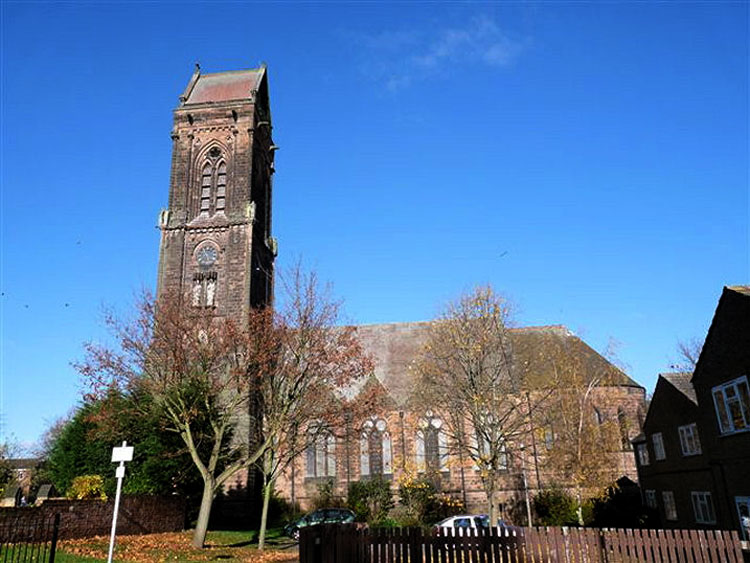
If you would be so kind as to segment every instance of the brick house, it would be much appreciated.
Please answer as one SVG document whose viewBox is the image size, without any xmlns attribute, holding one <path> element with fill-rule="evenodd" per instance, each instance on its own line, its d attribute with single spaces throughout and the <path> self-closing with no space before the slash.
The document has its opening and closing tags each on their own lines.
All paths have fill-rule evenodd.
<svg viewBox="0 0 750 563">
<path fill-rule="evenodd" d="M 748 380 L 750 373 L 750 286 L 724 287 L 701 353 L 693 374 L 664 374 L 659 377 L 644 425 L 644 433 L 634 441 L 639 477 L 645 503 L 657 509 L 665 527 L 739 529 L 749 540 L 750 510 L 750 388 Z"/>
</svg>

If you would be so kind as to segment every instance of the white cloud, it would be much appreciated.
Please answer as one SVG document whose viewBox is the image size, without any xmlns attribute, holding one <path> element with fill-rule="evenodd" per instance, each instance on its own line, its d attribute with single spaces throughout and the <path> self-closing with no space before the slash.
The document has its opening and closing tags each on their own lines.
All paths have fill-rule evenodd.
<svg viewBox="0 0 750 563">
<path fill-rule="evenodd" d="M 358 42 L 364 48 L 367 60 L 366 72 L 371 78 L 383 81 L 387 89 L 393 91 L 406 87 L 414 82 L 429 79 L 437 75 L 445 68 L 459 65 L 470 66 L 505 67 L 514 63 L 524 49 L 525 41 L 516 40 L 507 35 L 491 17 L 474 17 L 464 25 L 434 29 L 427 32 L 409 31 L 387 31 L 374 35 L 359 37 Z"/>
</svg>

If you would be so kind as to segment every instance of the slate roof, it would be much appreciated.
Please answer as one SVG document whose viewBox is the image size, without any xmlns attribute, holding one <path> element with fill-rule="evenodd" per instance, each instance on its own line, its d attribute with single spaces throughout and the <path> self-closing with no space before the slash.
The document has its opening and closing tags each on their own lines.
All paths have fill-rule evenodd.
<svg viewBox="0 0 750 563">
<path fill-rule="evenodd" d="M 37 458 L 10 458 L 6 460 L 10 467 L 17 470 L 24 469 L 30 469 L 34 468 L 41 461 Z"/>
<path fill-rule="evenodd" d="M 265 72 L 265 67 L 254 69 L 204 74 L 196 70 L 181 99 L 184 105 L 231 101 L 236 100 L 251 99 L 254 91 L 259 88 Z"/>
<path fill-rule="evenodd" d="M 750 286 L 746 285 L 740 285 L 736 286 L 728 286 L 725 288 L 734 292 L 743 294 L 747 296 L 750 296 Z"/>
<path fill-rule="evenodd" d="M 555 360 L 571 354 L 589 374 L 607 373 L 610 384 L 631 387 L 642 387 L 563 326 L 540 326 L 509 329 L 511 345 L 515 367 L 520 370 L 525 381 L 532 383 L 541 383 L 551 379 Z M 367 353 L 371 355 L 375 365 L 374 374 L 397 404 L 404 404 L 410 396 L 415 384 L 416 373 L 413 366 L 426 340 L 430 322 L 409 322 L 369 325 L 362 325 L 355 327 L 358 336 Z"/>
<path fill-rule="evenodd" d="M 697 405 L 697 397 L 694 389 L 691 383 L 692 373 L 690 372 L 676 372 L 672 373 L 668 373 L 660 374 L 660 376 L 667 381 L 674 387 L 684 395 L 692 402 Z"/>
</svg>

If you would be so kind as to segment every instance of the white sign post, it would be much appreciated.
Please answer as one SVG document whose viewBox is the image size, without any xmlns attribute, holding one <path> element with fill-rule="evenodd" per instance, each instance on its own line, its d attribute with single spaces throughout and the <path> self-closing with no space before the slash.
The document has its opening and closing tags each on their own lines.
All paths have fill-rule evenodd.
<svg viewBox="0 0 750 563">
<path fill-rule="evenodd" d="M 119 462 L 116 472 L 117 481 L 115 503 L 113 513 L 113 518 L 107 563 L 112 563 L 117 519 L 123 479 L 125 475 L 125 462 L 133 461 L 133 446 L 128 447 L 126 441 L 122 441 L 122 446 L 113 448 L 111 461 L 114 463 Z"/>
</svg>

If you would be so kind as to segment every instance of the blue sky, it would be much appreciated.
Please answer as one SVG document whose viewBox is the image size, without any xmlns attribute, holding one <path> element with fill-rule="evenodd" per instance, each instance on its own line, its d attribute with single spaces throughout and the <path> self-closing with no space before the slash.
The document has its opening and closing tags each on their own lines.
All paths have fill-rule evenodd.
<svg viewBox="0 0 750 563">
<path fill-rule="evenodd" d="M 171 113 L 198 60 L 205 73 L 268 65 L 277 157 L 273 211 L 282 267 L 299 257 L 333 283 L 352 323 L 425 320 L 434 317 L 441 304 L 478 284 L 491 283 L 516 302 L 520 325 L 564 324 L 600 351 L 613 339 L 630 375 L 651 390 L 657 375 L 675 361 L 677 340 L 704 336 L 723 285 L 748 283 L 748 3 L 219 3 L 2 3 L 1 167 L 1 432 L 25 445 L 35 442 L 47 425 L 77 404 L 81 387 L 70 362 L 81 358 L 82 342 L 104 338 L 100 316 L 104 305 L 127 311 L 140 287 L 154 286 L 158 255 L 157 214 L 166 205 L 169 180 Z"/>
</svg>

